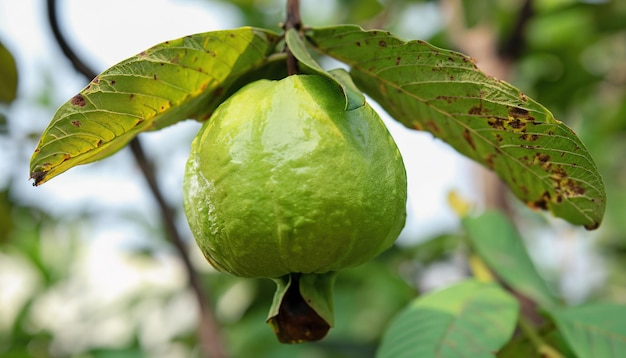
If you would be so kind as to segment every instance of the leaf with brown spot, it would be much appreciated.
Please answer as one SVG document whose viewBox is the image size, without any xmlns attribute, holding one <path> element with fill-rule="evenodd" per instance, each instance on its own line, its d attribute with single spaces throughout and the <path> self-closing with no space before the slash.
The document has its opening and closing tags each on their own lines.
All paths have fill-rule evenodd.
<svg viewBox="0 0 626 358">
<path fill-rule="evenodd" d="M 186 119 L 205 119 L 227 97 L 240 87 L 256 79 L 275 76 L 278 67 L 274 63 L 284 61 L 279 57 L 269 57 L 275 52 L 279 36 L 268 30 L 247 27 L 233 30 L 202 33 L 164 42 L 119 63 L 103 72 L 78 94 L 59 108 L 49 125 L 42 135 L 37 148 L 31 159 L 31 176 L 36 186 L 77 165 L 93 162 L 113 154 L 123 147 L 140 132 L 159 129 Z"/>
<path fill-rule="evenodd" d="M 394 118 L 409 128 L 423 128 L 449 144 L 462 154 L 495 171 L 511 189 L 520 200 L 551 211 L 555 215 L 576 224 L 592 229 L 600 225 L 605 209 L 605 190 L 603 181 L 591 156 L 581 141 L 566 125 L 555 119 L 547 109 L 511 85 L 486 75 L 478 69 L 472 59 L 459 53 L 435 47 L 423 41 L 404 41 L 388 33 L 377 31 L 365 31 L 356 25 L 309 29 L 307 37 L 312 46 L 321 52 L 347 64 L 351 67 L 350 73 L 356 85 L 375 100 Z M 535 158 L 537 154 L 550 156 L 551 162 L 523 160 L 519 158 Z M 555 167 L 565 171 L 566 177 L 553 178 Z M 396 63 L 398 58 L 403 58 L 400 64 Z"/>
</svg>

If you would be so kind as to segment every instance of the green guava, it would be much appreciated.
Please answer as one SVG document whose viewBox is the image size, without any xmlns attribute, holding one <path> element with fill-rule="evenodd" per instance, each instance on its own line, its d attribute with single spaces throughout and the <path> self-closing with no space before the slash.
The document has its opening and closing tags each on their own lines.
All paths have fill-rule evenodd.
<svg viewBox="0 0 626 358">
<path fill-rule="evenodd" d="M 376 112 L 367 104 L 353 110 L 345 111 L 345 98 L 340 88 L 325 77 L 310 75 L 293 75 L 279 81 L 259 80 L 242 88 L 221 104 L 202 128 L 193 142 L 184 180 L 184 205 L 189 224 L 202 253 L 216 269 L 243 277 L 264 277 L 282 280 L 283 296 L 290 284 L 303 291 L 316 291 L 301 287 L 311 282 L 332 287 L 333 272 L 364 263 L 391 246 L 403 228 L 406 215 L 406 173 L 398 148 Z M 320 311 L 329 309 L 332 317 L 332 304 Z"/>
</svg>

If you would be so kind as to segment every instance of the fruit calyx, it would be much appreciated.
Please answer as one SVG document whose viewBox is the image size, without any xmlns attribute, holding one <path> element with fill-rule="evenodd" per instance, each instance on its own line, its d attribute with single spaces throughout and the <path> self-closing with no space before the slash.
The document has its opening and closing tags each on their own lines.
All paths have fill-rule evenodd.
<svg viewBox="0 0 626 358">
<path fill-rule="evenodd" d="M 274 331 L 280 343 L 297 343 L 317 341 L 324 338 L 333 325 L 333 312 L 332 293 L 336 272 L 331 272 L 324 274 L 311 274 L 291 273 L 275 280 L 277 288 L 267 321 Z"/>
</svg>

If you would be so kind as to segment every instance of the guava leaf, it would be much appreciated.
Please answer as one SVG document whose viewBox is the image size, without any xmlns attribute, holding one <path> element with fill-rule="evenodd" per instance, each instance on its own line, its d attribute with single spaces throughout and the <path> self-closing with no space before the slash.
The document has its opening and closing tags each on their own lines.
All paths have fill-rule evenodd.
<svg viewBox="0 0 626 358">
<path fill-rule="evenodd" d="M 615 304 L 601 303 L 603 304 L 590 304 L 577 307 L 566 308 L 550 312 L 559 330 L 577 357 L 622 357 L 626 351 L 626 306 Z"/>
<path fill-rule="evenodd" d="M 438 48 L 423 41 L 403 41 L 386 31 L 365 31 L 357 26 L 337 26 L 324 28 L 313 28 L 307 32 L 307 38 L 317 50 L 351 66 L 351 75 L 357 85 L 375 100 L 394 118 L 410 128 L 428 131 L 449 144 L 459 152 L 496 172 L 518 198 L 532 207 L 549 210 L 555 215 L 577 225 L 584 225 L 588 230 L 599 227 L 605 208 L 605 194 L 604 183 L 590 154 L 576 135 L 545 108 L 509 84 L 486 75 L 477 68 L 472 59 L 456 52 Z"/>
<path fill-rule="evenodd" d="M 518 302 L 496 284 L 467 280 L 437 292 L 427 294 L 416 299 L 393 320 L 383 336 L 377 355 L 378 358 L 421 357 L 492 357 L 511 337 L 515 329 L 519 310 Z"/>
<path fill-rule="evenodd" d="M 205 120 L 218 105 L 234 91 L 234 84 L 241 84 L 240 78 L 254 72 L 271 62 L 268 58 L 274 51 L 279 38 L 277 34 L 266 30 L 246 27 L 232 30 L 201 33 L 162 43 L 121 62 L 108 69 L 91 81 L 87 87 L 60 107 L 42 136 L 31 160 L 31 176 L 38 185 L 75 166 L 99 160 L 119 150 L 140 132 L 159 129 L 189 118 Z"/>
<path fill-rule="evenodd" d="M 342 69 L 337 69 L 329 71 L 324 70 L 313 58 L 307 49 L 305 43 L 295 29 L 289 29 L 285 35 L 285 40 L 290 50 L 294 56 L 300 63 L 300 65 L 305 67 L 303 72 L 324 76 L 337 83 L 342 89 L 346 98 L 345 110 L 352 110 L 360 107 L 365 104 L 365 97 L 361 91 L 356 87 L 348 73 Z"/>
<path fill-rule="evenodd" d="M 6 47 L 0 42 L 0 103 L 11 103 L 17 96 L 18 74 L 15 61 L 12 55 Z"/>
<path fill-rule="evenodd" d="M 544 308 L 548 309 L 559 306 L 560 302 L 554 295 L 537 271 L 523 244 L 523 239 L 509 221 L 506 216 L 498 212 L 490 211 L 476 217 L 465 217 L 463 221 L 470 243 L 480 258 L 508 285 L 539 304 Z"/>
</svg>

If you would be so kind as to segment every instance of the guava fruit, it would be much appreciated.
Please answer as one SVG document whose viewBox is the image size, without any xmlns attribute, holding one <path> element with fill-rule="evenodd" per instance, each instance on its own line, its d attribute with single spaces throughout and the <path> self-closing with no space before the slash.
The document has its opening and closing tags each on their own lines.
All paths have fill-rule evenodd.
<svg viewBox="0 0 626 358">
<path fill-rule="evenodd" d="M 184 180 L 184 205 L 190 227 L 203 254 L 216 269 L 241 277 L 262 277 L 276 279 L 279 288 L 269 320 L 281 341 L 294 342 L 319 339 L 315 323 L 297 318 L 298 323 L 283 322 L 285 317 L 305 311 L 321 317 L 328 327 L 332 326 L 332 285 L 335 271 L 365 263 L 391 246 L 403 227 L 406 215 L 406 173 L 398 148 L 376 112 L 367 104 L 349 111 L 345 111 L 345 98 L 340 88 L 325 77 L 313 75 L 293 75 L 278 81 L 260 80 L 246 85 L 221 104 L 201 129 L 193 142 Z M 282 301 L 293 300 L 294 294 L 302 300 L 296 306 L 282 307 Z"/>
</svg>

